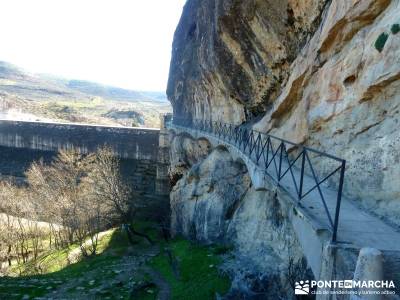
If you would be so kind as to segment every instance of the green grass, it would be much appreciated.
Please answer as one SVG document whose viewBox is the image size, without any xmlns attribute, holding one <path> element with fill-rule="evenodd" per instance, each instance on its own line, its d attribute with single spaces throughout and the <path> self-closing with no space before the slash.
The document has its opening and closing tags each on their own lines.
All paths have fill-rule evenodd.
<svg viewBox="0 0 400 300">
<path fill-rule="evenodd" d="M 110 272 L 103 273 L 99 272 L 103 268 L 121 260 L 129 245 L 127 238 L 118 228 L 110 231 L 99 240 L 98 251 L 97 255 L 83 259 L 77 263 L 68 265 L 67 257 L 69 251 L 79 246 L 76 245 L 63 250 L 54 250 L 42 255 L 38 260 L 42 268 L 42 271 L 46 273 L 41 275 L 34 275 L 37 271 L 37 265 L 32 262 L 26 264 L 21 267 L 26 275 L 18 277 L 6 277 L 0 279 L 0 299 L 21 299 L 23 295 L 28 295 L 32 298 L 42 296 L 49 292 L 50 287 L 54 288 L 58 287 L 72 279 L 80 278 L 84 278 L 86 273 L 92 270 L 99 270 L 90 280 L 82 282 L 82 287 L 96 287 L 96 284 L 89 284 L 92 279 L 97 283 L 113 279 L 117 274 Z M 121 295 L 128 299 L 128 294 L 121 290 Z"/>
<path fill-rule="evenodd" d="M 38 261 L 45 274 L 37 275 L 38 265 L 31 262 L 21 266 L 24 272 L 24 276 L 0 278 L 0 299 L 21 299 L 25 294 L 32 298 L 48 295 L 54 289 L 64 289 L 66 299 L 71 299 L 89 290 L 99 298 L 153 300 L 157 298 L 158 288 L 152 282 L 150 275 L 143 272 L 133 273 L 120 285 L 120 275 L 112 265 L 126 263 L 126 255 L 134 253 L 139 254 L 154 248 L 141 238 L 135 239 L 136 244 L 132 247 L 129 243 L 126 234 L 119 229 L 112 229 L 102 236 L 99 242 L 97 255 L 83 259 L 75 264 L 67 264 L 68 252 L 79 246 L 74 244 L 67 249 L 49 251 L 40 256 Z M 135 229 L 150 236 L 160 249 L 160 254 L 148 260 L 148 265 L 159 272 L 171 286 L 172 299 L 183 300 L 188 299 L 193 300 L 214 299 L 217 292 L 222 295 L 228 291 L 230 284 L 228 277 L 221 274 L 218 270 L 218 266 L 221 262 L 220 254 L 224 254 L 230 251 L 230 247 L 220 246 L 208 247 L 197 245 L 182 239 L 176 239 L 166 242 L 161 238 L 159 230 L 152 223 L 146 222 L 135 223 Z M 166 249 L 170 249 L 176 263 L 179 276 L 177 277 L 169 260 Z M 133 286 L 137 289 L 132 299 L 131 297 Z M 109 287 L 104 287 L 105 283 L 111 283 Z M 94 290 L 102 288 L 98 293 Z M 76 279 L 81 279 L 78 283 Z"/>
<path fill-rule="evenodd" d="M 178 263 L 179 276 L 177 277 L 169 261 L 168 255 L 165 251 L 153 259 L 150 264 L 153 268 L 159 271 L 164 276 L 171 286 L 172 292 L 172 299 L 182 300 L 186 299 L 195 300 L 214 299 L 216 293 L 223 294 L 227 292 L 230 286 L 229 278 L 220 274 L 217 267 L 220 263 L 220 259 L 215 253 L 214 248 L 206 247 L 192 244 L 188 241 L 180 239 L 176 239 L 167 245 Z"/>
<path fill-rule="evenodd" d="M 69 252 L 79 248 L 79 244 L 73 244 L 63 249 L 55 250 L 49 250 L 40 255 L 37 261 L 29 261 L 29 262 L 19 266 L 15 266 L 11 269 L 13 274 L 20 274 L 27 276 L 31 275 L 35 275 L 39 272 L 45 274 L 56 272 L 61 270 L 68 266 L 68 256 Z M 98 242 L 97 253 L 98 255 L 104 252 L 110 245 L 110 243 L 113 243 L 112 248 L 114 248 L 113 252 L 114 251 L 118 251 L 122 247 L 116 247 L 118 243 L 121 245 L 121 241 L 117 242 L 115 241 L 120 238 L 121 234 L 114 229 L 106 232 L 106 234 L 100 238 Z"/>
</svg>

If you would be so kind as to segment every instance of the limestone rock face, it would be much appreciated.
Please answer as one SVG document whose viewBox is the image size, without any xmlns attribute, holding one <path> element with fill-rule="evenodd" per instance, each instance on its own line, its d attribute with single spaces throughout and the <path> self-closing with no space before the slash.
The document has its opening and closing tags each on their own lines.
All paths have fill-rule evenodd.
<svg viewBox="0 0 400 300">
<path fill-rule="evenodd" d="M 258 115 L 270 105 L 270 99 L 276 97 L 289 73 L 290 62 L 295 58 L 308 33 L 314 31 L 319 22 L 322 9 L 327 1 L 321 0 L 298 1 L 292 0 L 249 0 L 245 1 L 231 0 L 216 1 L 212 0 L 188 0 L 174 37 L 172 60 L 167 94 L 173 105 L 175 116 L 222 120 L 237 123 Z"/>
<path fill-rule="evenodd" d="M 232 292 L 236 297 L 241 294 L 245 295 L 245 299 L 251 299 L 251 295 L 275 295 L 287 300 L 292 289 L 288 280 L 293 279 L 290 274 L 290 267 L 301 265 L 301 270 L 305 272 L 296 276 L 306 276 L 307 268 L 303 263 L 302 254 L 294 232 L 287 216 L 289 208 L 284 206 L 272 191 L 256 191 L 252 185 L 245 165 L 238 161 L 234 161 L 227 150 L 216 148 L 203 160 L 197 163 L 178 181 L 170 195 L 172 216 L 171 228 L 174 235 L 183 235 L 204 243 L 214 243 L 235 245 L 235 259 L 226 261 L 223 268 L 232 275 L 233 281 Z"/>
<path fill-rule="evenodd" d="M 321 26 L 296 59 L 291 66 L 291 74 L 286 85 L 267 113 L 254 127 L 258 130 L 275 134 L 299 143 L 304 143 L 346 159 L 347 163 L 345 193 L 351 198 L 359 200 L 364 207 L 400 225 L 400 188 L 399 184 L 400 166 L 400 132 L 397 128 L 400 120 L 400 35 L 391 33 L 392 25 L 400 22 L 398 12 L 400 8 L 398 1 L 379 0 L 375 1 L 333 1 Z M 376 47 L 376 42 L 383 33 L 387 33 L 387 40 L 380 53 Z"/>
<path fill-rule="evenodd" d="M 395 32 L 396 24 L 400 24 L 400 0 L 316 1 L 233 0 L 205 1 L 188 0 L 175 35 L 168 92 L 176 117 L 197 118 L 251 126 L 256 130 L 265 132 L 333 154 L 347 160 L 344 190 L 346 196 L 387 221 L 400 225 L 400 61 L 400 32 Z M 288 268 L 293 262 L 300 265 L 302 254 L 288 217 L 290 211 L 270 190 L 256 191 L 251 183 L 246 169 L 223 149 L 209 149 L 197 152 L 199 142 L 182 137 L 175 137 L 177 145 L 170 154 L 178 160 L 173 166 L 183 166 L 179 172 L 180 176 L 171 194 L 172 220 L 173 231 L 207 243 L 218 242 L 233 244 L 235 248 L 235 263 L 226 270 L 232 270 L 233 286 L 238 294 L 247 289 L 247 296 L 263 292 L 246 283 L 246 278 L 257 278 L 258 282 L 268 282 L 271 295 L 287 299 L 291 295 L 280 295 L 279 291 L 293 289 L 287 288 Z M 317 172 L 325 173 L 330 165 L 326 160 L 317 158 L 314 162 Z M 306 278 L 303 273 L 296 278 Z"/>
<path fill-rule="evenodd" d="M 210 143 L 206 140 L 195 140 L 189 136 L 173 136 L 170 142 L 170 151 L 171 155 L 170 160 L 170 167 L 169 174 L 172 180 L 173 185 L 182 177 L 184 173 L 190 169 L 192 165 L 206 157 L 210 151 Z"/>
<path fill-rule="evenodd" d="M 390 221 L 400 225 L 400 133 L 398 129 L 400 122 L 400 34 L 393 30 L 394 25 L 399 23 L 400 0 L 320 1 L 283 1 L 261 0 L 237 1 L 232 0 L 202 1 L 188 0 L 174 39 L 168 94 L 177 116 L 218 120 L 237 124 L 250 121 L 254 129 L 310 146 L 346 159 L 347 163 L 345 193 L 349 198 L 359 201 L 360 205 Z M 324 169 L 323 161 L 319 167 Z"/>
<path fill-rule="evenodd" d="M 171 226 L 174 234 L 181 234 L 195 238 L 208 243 L 212 242 L 223 241 L 228 222 L 236 207 L 250 186 L 250 179 L 244 165 L 234 162 L 228 152 L 220 149 L 216 149 L 203 161 L 193 167 L 177 184 L 170 195 L 172 211 L 172 222 Z"/>
</svg>

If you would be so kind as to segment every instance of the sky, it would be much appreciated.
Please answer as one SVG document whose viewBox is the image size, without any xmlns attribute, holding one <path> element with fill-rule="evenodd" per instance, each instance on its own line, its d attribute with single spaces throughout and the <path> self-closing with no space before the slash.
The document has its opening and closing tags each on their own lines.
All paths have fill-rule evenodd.
<svg viewBox="0 0 400 300">
<path fill-rule="evenodd" d="M 131 89 L 146 91 L 165 91 L 168 75 L 173 35 L 179 20 L 185 0 L 0 0 L 0 60 L 10 62 L 30 72 L 52 74 L 67 78 L 88 80 Z"/>
</svg>

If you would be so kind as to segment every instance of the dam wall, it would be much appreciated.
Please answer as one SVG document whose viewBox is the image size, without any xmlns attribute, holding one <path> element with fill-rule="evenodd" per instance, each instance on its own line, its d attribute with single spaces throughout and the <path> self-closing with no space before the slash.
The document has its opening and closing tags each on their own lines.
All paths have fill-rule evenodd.
<svg viewBox="0 0 400 300">
<path fill-rule="evenodd" d="M 57 152 L 57 151 L 75 148 L 84 153 L 96 151 L 100 147 L 106 145 L 110 146 L 119 158 L 140 160 L 157 161 L 159 137 L 159 129 L 116 127 L 111 127 L 95 125 L 70 124 L 66 123 L 54 123 L 32 122 L 20 121 L 0 120 L 0 145 L 5 147 Z"/>
<path fill-rule="evenodd" d="M 170 191 L 162 186 L 168 186 L 164 178 L 157 172 L 159 161 L 159 145 L 160 129 L 117 127 L 109 127 L 105 126 L 59 123 L 51 123 L 35 122 L 0 120 L 0 178 L 7 179 L 22 183 L 24 182 L 25 174 L 32 162 L 41 160 L 46 164 L 50 164 L 59 150 L 76 148 L 83 153 L 92 152 L 102 146 L 106 145 L 112 148 L 114 152 L 120 159 L 121 173 L 126 181 L 141 197 L 151 198 L 165 195 Z"/>
</svg>

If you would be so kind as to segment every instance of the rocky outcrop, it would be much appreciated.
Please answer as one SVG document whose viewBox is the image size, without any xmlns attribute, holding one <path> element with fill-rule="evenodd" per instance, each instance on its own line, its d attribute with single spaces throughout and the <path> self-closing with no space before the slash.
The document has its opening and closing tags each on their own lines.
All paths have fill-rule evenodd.
<svg viewBox="0 0 400 300">
<path fill-rule="evenodd" d="M 331 153 L 347 160 L 345 194 L 363 207 L 400 226 L 400 186 L 396 183 L 400 175 L 400 135 L 397 129 L 400 119 L 400 59 L 400 34 L 398 30 L 400 5 L 398 0 L 324 1 L 272 1 L 264 0 L 240 1 L 227 0 L 215 1 L 202 1 L 188 0 L 175 35 L 168 92 L 176 116 L 219 120 L 230 123 L 250 122 L 256 130 L 269 133 Z M 324 169 L 323 162 L 319 169 Z"/>
<path fill-rule="evenodd" d="M 285 298 L 294 290 L 290 286 L 295 276 L 305 276 L 307 270 L 300 247 L 288 217 L 289 207 L 279 200 L 273 191 L 256 191 L 252 185 L 246 166 L 242 163 L 234 160 L 225 148 L 216 148 L 205 159 L 198 162 L 177 182 L 170 195 L 172 216 L 171 228 L 174 235 L 183 235 L 204 243 L 217 243 L 229 245 L 233 245 L 235 258 L 227 260 L 223 267 L 233 277 L 233 284 L 231 293 L 235 295 L 242 294 L 248 297 L 254 296 L 279 295 Z"/>
<path fill-rule="evenodd" d="M 350 2 L 333 1 L 321 26 L 293 63 L 291 67 L 292 72 L 287 84 L 263 119 L 254 126 L 255 129 L 281 136 L 300 143 L 304 143 L 344 158 L 348 161 L 345 191 L 350 198 L 356 199 L 367 209 L 399 224 L 400 204 L 398 200 L 400 195 L 399 185 L 395 183 L 400 174 L 399 162 L 400 135 L 397 129 L 400 119 L 400 89 L 400 35 L 391 33 L 392 26 L 399 22 L 398 13 L 400 7 L 398 1 L 379 0 Z M 380 52 L 377 43 L 380 36 L 385 33 L 389 35 Z"/>
<path fill-rule="evenodd" d="M 188 0 L 174 38 L 173 51 L 167 95 L 173 105 L 175 115 L 186 117 L 188 116 L 239 123 L 249 118 L 257 116 L 271 105 L 270 100 L 277 96 L 289 73 L 290 62 L 293 61 L 309 33 L 314 31 L 319 22 L 322 9 L 327 1 L 322 0 L 302 1 L 251 0 L 247 1 L 227 0 L 222 1 L 206 0 Z"/>
<path fill-rule="evenodd" d="M 243 198 L 250 186 L 250 180 L 245 166 L 233 161 L 228 152 L 222 149 L 216 149 L 203 161 L 193 166 L 187 174 L 180 180 L 174 188 L 170 196 L 171 200 L 172 214 L 172 226 L 174 234 L 183 234 L 204 242 L 213 242 L 222 241 L 227 230 L 227 226 L 237 207 Z"/>
<path fill-rule="evenodd" d="M 171 138 L 170 145 L 170 167 L 169 172 L 171 180 L 172 185 L 175 185 L 178 180 L 197 162 L 205 158 L 209 153 L 211 148 L 210 143 L 206 140 L 195 140 L 191 137 L 187 135 L 187 136 L 178 135 Z"/>
<path fill-rule="evenodd" d="M 400 123 L 400 0 L 318 1 L 283 1 L 261 0 L 239 1 L 232 0 L 204 1 L 188 0 L 175 35 L 168 92 L 176 117 L 194 118 L 240 124 L 333 154 L 347 160 L 344 191 L 347 197 L 364 209 L 376 214 L 388 223 L 400 225 L 400 132 L 397 128 Z M 277 274 L 283 274 L 291 257 L 299 264 L 302 256 L 292 228 L 288 221 L 288 209 L 281 199 L 275 197 L 273 190 L 256 191 L 248 179 L 248 173 L 222 149 L 208 150 L 180 168 L 180 178 L 170 195 L 173 212 L 172 225 L 176 232 L 207 242 L 221 241 L 235 244 L 238 264 L 235 268 L 235 277 L 249 265 L 254 271 L 251 275 L 263 274 L 269 278 L 265 282 L 279 282 L 284 285 L 289 283 L 273 279 Z M 324 159 L 315 162 L 317 172 L 325 173 L 329 166 Z M 182 157 L 182 148 L 171 148 L 172 156 Z M 245 273 L 238 282 L 247 282 Z M 178 170 L 176 163 L 171 170 Z M 355 261 L 352 252 L 350 261 Z"/>
</svg>

